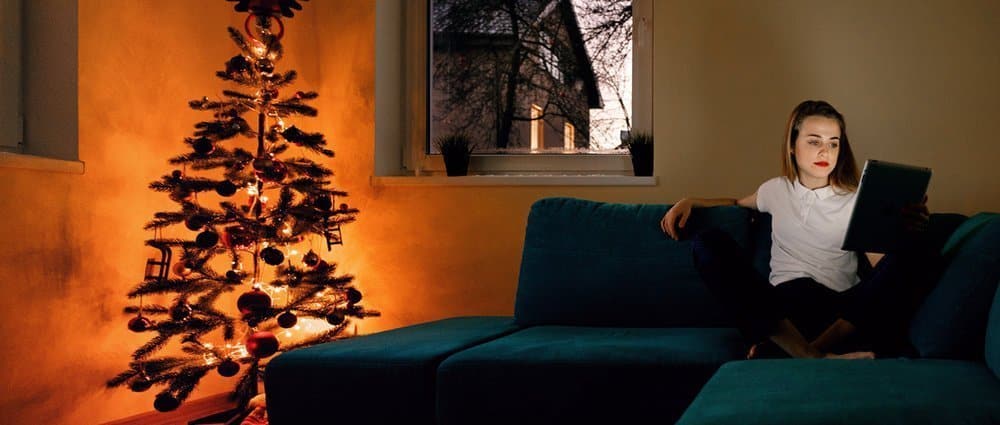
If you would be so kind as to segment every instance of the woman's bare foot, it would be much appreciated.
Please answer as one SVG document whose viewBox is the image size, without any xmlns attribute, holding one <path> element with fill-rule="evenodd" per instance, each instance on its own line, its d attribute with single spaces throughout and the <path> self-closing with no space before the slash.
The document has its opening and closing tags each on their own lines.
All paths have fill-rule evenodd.
<svg viewBox="0 0 1000 425">
<path fill-rule="evenodd" d="M 865 351 L 861 352 L 855 352 L 840 354 L 828 353 L 823 356 L 823 358 L 830 359 L 853 360 L 858 359 L 875 359 L 875 354 L 872 352 Z"/>
</svg>

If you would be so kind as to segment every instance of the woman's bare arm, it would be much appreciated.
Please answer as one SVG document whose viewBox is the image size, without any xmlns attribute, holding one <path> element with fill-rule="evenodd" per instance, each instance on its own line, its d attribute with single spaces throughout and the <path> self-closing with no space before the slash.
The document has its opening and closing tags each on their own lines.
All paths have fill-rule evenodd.
<svg viewBox="0 0 1000 425">
<path fill-rule="evenodd" d="M 726 198 L 707 199 L 695 198 L 683 198 L 671 207 L 661 220 L 661 229 L 673 239 L 677 240 L 681 237 L 678 232 L 678 228 L 683 229 L 690 215 L 691 210 L 696 207 L 701 208 L 705 207 L 726 206 L 731 206 L 736 205 L 757 210 L 756 201 L 757 194 L 755 193 L 740 199 Z"/>
</svg>

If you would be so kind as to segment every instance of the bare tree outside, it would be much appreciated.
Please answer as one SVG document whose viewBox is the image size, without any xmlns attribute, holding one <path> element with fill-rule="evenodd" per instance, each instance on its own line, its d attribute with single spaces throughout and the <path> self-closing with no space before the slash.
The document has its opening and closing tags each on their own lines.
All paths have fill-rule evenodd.
<svg viewBox="0 0 1000 425">
<path fill-rule="evenodd" d="M 483 153 L 577 153 L 611 149 L 620 144 L 618 133 L 630 127 L 631 65 L 632 0 L 431 0 L 432 56 L 431 135 L 427 150 L 432 153 L 433 139 L 460 133 L 471 138 Z"/>
</svg>

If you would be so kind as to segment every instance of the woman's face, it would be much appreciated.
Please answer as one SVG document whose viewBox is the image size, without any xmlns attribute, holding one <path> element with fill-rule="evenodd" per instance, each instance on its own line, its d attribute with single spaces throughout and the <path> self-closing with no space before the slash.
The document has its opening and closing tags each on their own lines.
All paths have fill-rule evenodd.
<svg viewBox="0 0 1000 425">
<path fill-rule="evenodd" d="M 840 147 L 840 126 L 836 120 L 820 116 L 811 116 L 804 119 L 801 125 L 791 153 L 798 167 L 800 182 L 807 187 L 813 189 L 829 185 L 829 176 L 837 163 Z"/>
</svg>

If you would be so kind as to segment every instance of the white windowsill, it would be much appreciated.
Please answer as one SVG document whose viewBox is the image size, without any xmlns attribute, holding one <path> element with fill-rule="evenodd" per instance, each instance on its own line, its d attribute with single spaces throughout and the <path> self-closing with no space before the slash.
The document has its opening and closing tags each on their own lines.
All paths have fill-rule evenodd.
<svg viewBox="0 0 1000 425">
<path fill-rule="evenodd" d="M 372 186 L 653 186 L 657 185 L 657 177 L 650 176 L 569 175 L 473 175 L 469 176 L 372 176 L 370 182 Z"/>
<path fill-rule="evenodd" d="M 85 168 L 84 162 L 80 161 L 63 160 L 44 157 L 6 152 L 0 152 L 0 168 L 12 168 L 51 172 L 77 174 L 84 174 Z"/>
</svg>

